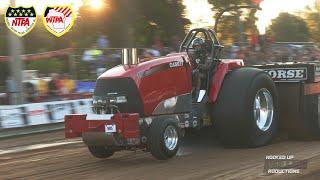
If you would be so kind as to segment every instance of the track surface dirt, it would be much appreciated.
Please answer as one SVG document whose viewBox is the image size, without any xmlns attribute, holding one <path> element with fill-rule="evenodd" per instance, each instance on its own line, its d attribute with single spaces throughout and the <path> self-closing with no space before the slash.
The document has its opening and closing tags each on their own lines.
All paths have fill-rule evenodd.
<svg viewBox="0 0 320 180">
<path fill-rule="evenodd" d="M 177 157 L 167 161 L 159 161 L 154 159 L 150 154 L 141 151 L 133 152 L 125 151 L 119 152 L 109 159 L 96 159 L 90 155 L 85 145 L 77 139 L 73 141 L 65 141 L 63 131 L 54 132 L 13 138 L 4 140 L 0 140 L 0 179 L 114 179 L 135 179 L 139 180 L 144 179 L 150 180 L 165 179 L 174 179 L 178 180 L 189 179 L 273 179 L 320 179 L 320 141 L 301 142 L 284 139 L 278 140 L 269 146 L 253 149 L 226 149 L 221 146 L 216 139 L 207 137 L 207 133 L 193 135 L 185 138 L 182 146 Z M 263 172 L 266 155 L 294 155 L 296 160 L 308 160 L 308 165 L 307 169 L 302 169 L 299 174 L 290 174 L 276 175 L 268 174 Z"/>
</svg>

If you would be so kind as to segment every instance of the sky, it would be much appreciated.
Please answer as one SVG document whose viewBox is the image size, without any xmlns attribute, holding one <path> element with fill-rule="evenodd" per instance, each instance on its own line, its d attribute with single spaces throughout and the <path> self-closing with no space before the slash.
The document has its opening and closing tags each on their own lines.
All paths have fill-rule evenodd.
<svg viewBox="0 0 320 180">
<path fill-rule="evenodd" d="M 183 3 L 186 7 L 186 15 L 189 20 L 190 18 L 190 20 L 192 24 L 190 28 L 202 27 L 209 26 L 214 26 L 214 22 L 215 22 L 213 18 L 214 14 L 212 11 L 213 6 L 210 4 L 209 4 L 207 0 L 183 0 Z"/>
<path fill-rule="evenodd" d="M 258 11 L 257 16 L 258 19 L 257 24 L 260 33 L 264 34 L 267 26 L 271 24 L 271 20 L 275 18 L 282 12 L 286 12 L 293 13 L 304 9 L 308 5 L 313 5 L 316 0 L 264 0 L 261 4 L 262 11 Z M 212 5 L 208 4 L 207 0 L 183 0 L 183 2 L 186 6 L 186 16 L 190 19 L 192 23 L 191 28 L 197 27 L 214 26 L 214 14 L 212 11 Z M 34 5 L 36 10 L 38 14 L 42 14 L 44 9 L 48 5 L 63 5 L 71 3 L 76 12 L 83 4 L 84 6 L 83 0 L 16 0 L 17 6 L 23 5 L 24 6 L 30 6 Z M 10 0 L 0 0 L 0 13 L 5 11 L 9 4 Z M 90 6 L 94 8 L 99 8 L 101 0 L 90 0 Z"/>
<path fill-rule="evenodd" d="M 282 12 L 287 12 L 292 13 L 300 11 L 298 10 L 303 10 L 306 6 L 310 6 L 312 7 L 315 3 L 316 0 L 264 0 L 261 4 L 262 11 L 258 11 L 257 14 L 258 20 L 257 25 L 259 29 L 260 33 L 264 33 L 267 26 L 271 24 L 271 20 L 275 18 Z"/>
<path fill-rule="evenodd" d="M 16 6 L 24 6 L 26 7 L 30 6 L 34 6 L 36 11 L 38 15 L 43 13 L 44 10 L 46 6 L 55 5 L 66 5 L 71 4 L 74 10 L 77 11 L 83 4 L 82 0 L 15 0 L 16 2 Z M 9 6 L 10 0 L 0 0 L 0 12 L 3 13 L 7 8 Z"/>
<path fill-rule="evenodd" d="M 315 2 L 315 0 L 264 0 L 261 4 L 262 10 L 257 12 L 257 17 L 258 19 L 257 24 L 260 34 L 264 34 L 267 26 L 271 24 L 271 20 L 275 18 L 282 12 L 286 12 L 293 13 L 304 9 L 308 5 L 312 6 Z M 212 7 L 206 0 L 184 0 L 184 4 L 186 5 L 187 16 L 191 21 L 193 23 L 192 27 L 207 26 L 214 26 L 213 12 L 211 11 Z"/>
</svg>

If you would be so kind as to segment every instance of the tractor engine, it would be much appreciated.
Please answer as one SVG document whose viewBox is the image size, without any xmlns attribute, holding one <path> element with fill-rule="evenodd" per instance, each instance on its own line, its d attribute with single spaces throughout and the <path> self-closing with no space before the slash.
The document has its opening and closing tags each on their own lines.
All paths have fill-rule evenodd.
<svg viewBox="0 0 320 180">
<path fill-rule="evenodd" d="M 136 85 L 134 81 L 130 78 L 117 78 L 115 79 L 98 79 L 96 85 L 93 98 L 93 109 L 96 114 L 115 114 L 120 112 L 133 113 L 138 113 L 143 116 L 143 106 L 141 98 Z"/>
</svg>

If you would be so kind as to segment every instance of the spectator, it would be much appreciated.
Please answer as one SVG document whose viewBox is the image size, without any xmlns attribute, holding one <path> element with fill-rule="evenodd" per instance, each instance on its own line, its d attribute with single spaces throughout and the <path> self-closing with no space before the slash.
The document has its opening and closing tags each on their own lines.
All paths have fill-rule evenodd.
<svg viewBox="0 0 320 180">
<path fill-rule="evenodd" d="M 100 36 L 97 41 L 98 48 L 103 49 L 105 49 L 109 47 L 109 42 L 106 36 L 104 35 L 100 35 Z"/>
<path fill-rule="evenodd" d="M 31 103 L 35 102 L 38 94 L 35 86 L 32 82 L 32 77 L 27 77 L 26 81 L 23 83 L 24 87 L 24 93 L 25 99 L 27 103 Z"/>
<path fill-rule="evenodd" d="M 83 56 L 82 55 L 82 60 L 86 62 L 90 62 L 99 60 L 103 59 L 103 51 L 98 49 L 96 45 L 91 45 L 93 46 L 89 49 L 85 50 Z"/>
<path fill-rule="evenodd" d="M 39 95 L 42 96 L 47 96 L 48 94 L 48 85 L 47 80 L 46 82 L 43 78 L 43 75 L 40 75 L 40 78 L 38 82 L 38 87 Z"/>
<path fill-rule="evenodd" d="M 154 39 L 154 41 L 153 46 L 152 44 L 153 49 L 160 51 L 164 48 L 164 46 L 161 40 L 160 36 L 156 36 Z"/>
<path fill-rule="evenodd" d="M 156 49 L 154 48 L 152 49 L 148 49 L 146 50 L 144 55 L 146 56 L 144 57 L 150 58 L 154 57 L 158 57 L 161 56 L 160 52 Z"/>
<path fill-rule="evenodd" d="M 238 58 L 237 57 L 237 55 L 239 51 L 240 50 L 238 46 L 234 45 L 231 46 L 230 54 L 229 58 L 232 59 Z"/>
<path fill-rule="evenodd" d="M 89 49 L 85 50 L 85 51 L 82 57 L 82 60 L 87 63 L 88 66 L 91 74 L 96 74 L 97 67 L 98 68 L 103 67 L 103 61 L 105 60 L 105 56 L 103 55 L 103 51 L 99 49 L 98 49 L 96 45 L 94 45 Z"/>
<path fill-rule="evenodd" d="M 51 75 L 52 79 L 49 83 L 48 85 L 49 91 L 49 99 L 53 101 L 55 100 L 59 100 L 60 99 L 59 96 L 61 93 L 61 86 L 62 88 L 61 82 L 59 78 L 59 75 L 54 73 L 52 74 Z"/>
<path fill-rule="evenodd" d="M 62 81 L 61 79 L 62 87 L 62 93 L 65 94 L 69 94 L 74 92 L 75 88 L 75 84 L 74 80 L 72 80 L 68 74 L 64 74 Z"/>
<path fill-rule="evenodd" d="M 253 52 L 254 51 L 259 51 L 260 50 L 259 41 L 259 36 L 257 34 L 253 34 L 251 37 L 251 43 L 250 41 Z"/>
</svg>

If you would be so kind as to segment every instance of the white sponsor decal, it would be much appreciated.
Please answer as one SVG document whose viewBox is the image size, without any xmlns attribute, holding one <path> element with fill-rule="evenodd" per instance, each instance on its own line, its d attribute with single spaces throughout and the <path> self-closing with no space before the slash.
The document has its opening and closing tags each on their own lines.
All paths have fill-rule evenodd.
<svg viewBox="0 0 320 180">
<path fill-rule="evenodd" d="M 170 62 L 169 65 L 170 68 L 179 67 L 183 66 L 183 62 L 181 61 L 173 61 L 175 62 Z"/>
<path fill-rule="evenodd" d="M 280 81 L 294 81 L 294 82 L 303 80 L 307 80 L 307 68 L 275 68 L 273 69 L 265 69 L 264 71 L 268 73 L 275 82 Z"/>
<path fill-rule="evenodd" d="M 105 125 L 105 132 L 108 133 L 112 133 L 116 132 L 116 125 L 114 124 L 110 125 Z"/>
<path fill-rule="evenodd" d="M 112 114 L 87 114 L 86 120 L 110 120 L 114 115 Z"/>
</svg>

